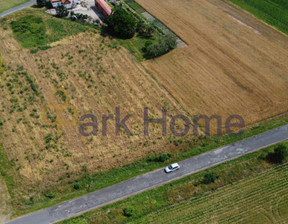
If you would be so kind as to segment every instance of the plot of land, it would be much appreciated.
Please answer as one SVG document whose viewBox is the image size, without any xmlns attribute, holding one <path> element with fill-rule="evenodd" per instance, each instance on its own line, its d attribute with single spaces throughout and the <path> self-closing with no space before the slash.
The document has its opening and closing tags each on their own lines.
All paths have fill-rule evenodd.
<svg viewBox="0 0 288 224">
<path fill-rule="evenodd" d="M 223 188 L 207 194 L 197 199 L 197 198 L 179 203 L 148 215 L 142 219 L 134 223 L 165 223 L 169 222 L 176 223 L 260 223 L 286 223 L 288 216 L 287 210 L 288 208 L 288 202 L 287 173 L 288 165 L 286 164 L 276 169 L 260 174 L 256 176 L 237 183 L 237 184 Z"/>
<path fill-rule="evenodd" d="M 177 113 L 183 113 L 169 95 L 162 89 L 156 83 L 139 63 L 123 48 L 115 41 L 100 36 L 99 31 L 92 29 L 77 29 L 72 22 L 54 18 L 39 11 L 34 11 L 32 17 L 41 17 L 41 20 L 36 19 L 37 23 L 42 24 L 41 33 L 46 28 L 45 43 L 28 44 L 28 47 L 47 44 L 39 48 L 25 49 L 13 38 L 9 25 L 12 20 L 31 19 L 31 11 L 27 10 L 7 18 L 2 24 L 0 36 L 1 40 L 0 53 L 4 67 L 0 77 L 0 94 L 1 98 L 0 113 L 1 140 L 6 151 L 14 173 L 15 185 L 23 190 L 22 202 L 28 204 L 30 199 L 36 192 L 62 180 L 68 182 L 89 173 L 95 173 L 132 162 L 145 156 L 149 153 L 161 153 L 161 151 L 169 151 L 169 143 L 166 138 L 162 138 L 162 127 L 149 126 L 149 137 L 145 137 L 143 133 L 143 121 L 144 107 L 149 107 L 149 117 L 162 117 L 162 106 L 168 108 L 170 114 Z M 97 137 L 83 137 L 79 133 L 80 122 L 71 127 L 61 126 L 64 133 L 59 139 L 58 132 L 58 127 L 48 126 L 43 122 L 42 111 L 45 105 L 50 104 L 50 96 L 56 87 L 65 89 L 69 98 L 69 103 L 75 106 L 76 111 L 65 111 L 68 119 L 76 112 L 81 116 L 88 113 L 96 115 L 99 122 L 99 131 Z M 107 136 L 102 136 L 102 115 L 114 114 L 118 105 L 121 111 L 121 121 L 128 113 L 133 116 L 126 123 L 134 136 L 130 137 L 121 129 L 120 137 L 115 135 L 115 118 L 107 122 Z M 66 32 L 67 36 L 64 40 L 60 30 L 73 29 Z M 21 36 L 19 40 L 22 44 L 27 43 L 25 37 Z M 35 189 L 30 193 L 26 193 L 25 189 Z M 49 37 L 57 41 L 50 41 Z"/>
<path fill-rule="evenodd" d="M 224 118 L 233 114 L 239 114 L 244 118 L 247 125 L 288 111 L 288 93 L 287 89 L 288 77 L 288 65 L 287 61 L 288 55 L 288 38 L 284 35 L 229 4 L 219 0 L 194 0 L 188 1 L 182 0 L 178 1 L 170 0 L 136 0 L 139 4 L 156 17 L 183 39 L 189 46 L 182 49 L 178 49 L 171 53 L 152 61 L 145 62 L 144 65 L 191 115 L 204 114 L 210 115 L 217 114 Z"/>
<path fill-rule="evenodd" d="M 285 0 L 252 0 L 254 1 L 246 0 L 228 0 L 230 1 L 251 13 L 271 25 L 288 34 L 288 2 Z"/>
</svg>

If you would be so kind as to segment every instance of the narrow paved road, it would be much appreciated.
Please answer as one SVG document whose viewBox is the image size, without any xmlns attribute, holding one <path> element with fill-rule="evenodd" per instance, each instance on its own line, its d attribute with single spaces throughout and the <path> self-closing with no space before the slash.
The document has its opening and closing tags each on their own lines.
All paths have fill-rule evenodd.
<svg viewBox="0 0 288 224">
<path fill-rule="evenodd" d="M 288 139 L 288 125 L 286 125 L 276 129 L 254 136 L 232 144 L 213 150 L 183 161 L 179 162 L 181 168 L 177 171 L 173 173 L 167 174 L 161 169 L 156 170 L 136 177 L 120 183 L 72 200 L 60 204 L 19 218 L 13 221 L 9 222 L 9 224 L 44 224 L 53 223 L 78 215 L 82 213 L 122 199 L 156 187 L 205 169 L 258 150 Z"/>
<path fill-rule="evenodd" d="M 23 4 L 8 10 L 1 13 L 0 14 L 0 18 L 1 18 L 13 13 L 28 7 L 31 6 L 36 3 L 36 0 L 32 0 Z"/>
</svg>

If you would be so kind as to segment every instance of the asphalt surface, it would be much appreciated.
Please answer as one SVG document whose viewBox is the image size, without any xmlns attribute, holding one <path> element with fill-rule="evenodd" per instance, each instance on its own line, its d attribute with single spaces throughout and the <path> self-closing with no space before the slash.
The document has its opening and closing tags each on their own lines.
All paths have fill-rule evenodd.
<svg viewBox="0 0 288 224">
<path fill-rule="evenodd" d="M 23 4 L 8 10 L 1 13 L 0 14 L 0 18 L 4 17 L 8 15 L 23 9 L 31 6 L 34 4 L 36 4 L 36 0 L 32 0 Z"/>
<path fill-rule="evenodd" d="M 155 187 L 163 185 L 172 181 L 214 166 L 266 147 L 288 139 L 288 125 L 283 126 L 243 140 L 205 153 L 183 161 L 179 162 L 180 169 L 172 173 L 166 174 L 163 168 L 144 174 L 128 180 L 75 199 L 48 208 L 19 218 L 7 223 L 12 224 L 43 224 L 54 223 L 80 214 L 102 206 L 131 196 Z"/>
</svg>

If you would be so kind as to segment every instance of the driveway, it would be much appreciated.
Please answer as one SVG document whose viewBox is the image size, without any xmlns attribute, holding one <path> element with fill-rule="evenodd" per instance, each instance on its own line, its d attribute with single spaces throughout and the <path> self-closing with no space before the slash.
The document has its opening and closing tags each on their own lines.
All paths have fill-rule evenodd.
<svg viewBox="0 0 288 224">
<path fill-rule="evenodd" d="M 179 162 L 181 168 L 177 171 L 173 173 L 167 174 L 163 171 L 163 168 L 144 174 L 128 180 L 75 199 L 68 201 L 62 203 L 37 212 L 26 215 L 8 223 L 11 224 L 45 224 L 54 223 L 80 214 L 105 205 L 131 196 L 150 189 L 157 187 L 200 171 L 250 153 L 288 139 L 288 125 L 283 126 L 240 141 L 202 154 L 186 160 Z"/>
</svg>

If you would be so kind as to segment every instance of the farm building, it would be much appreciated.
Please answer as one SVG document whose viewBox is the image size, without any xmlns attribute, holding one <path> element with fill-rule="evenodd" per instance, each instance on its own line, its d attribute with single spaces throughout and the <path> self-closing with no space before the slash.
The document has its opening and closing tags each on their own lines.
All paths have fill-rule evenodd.
<svg viewBox="0 0 288 224">
<path fill-rule="evenodd" d="M 73 7 L 74 4 L 75 6 L 78 2 L 78 0 L 50 0 L 51 3 L 54 8 L 58 7 L 62 5 L 63 5 L 67 8 L 69 9 Z"/>
<path fill-rule="evenodd" d="M 112 10 L 110 6 L 103 0 L 95 0 L 95 4 L 98 9 L 103 15 L 105 18 L 109 16 L 112 12 Z"/>
</svg>

